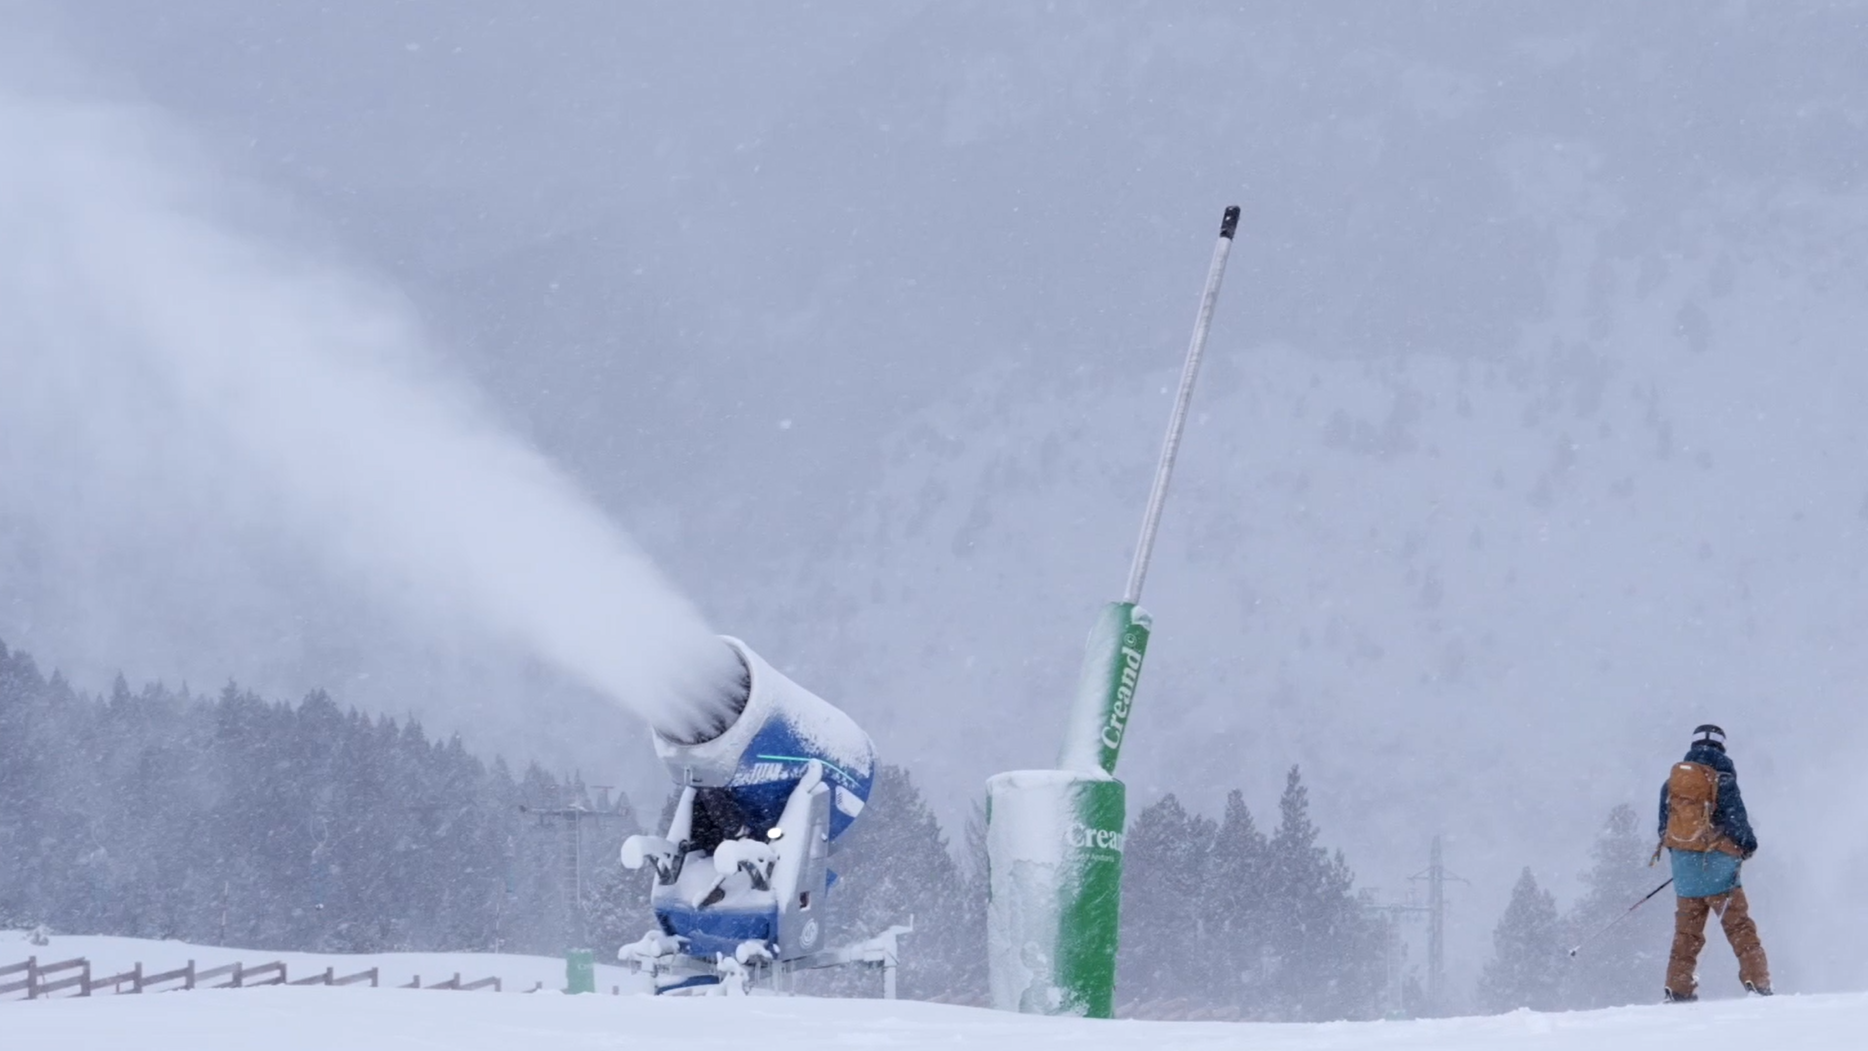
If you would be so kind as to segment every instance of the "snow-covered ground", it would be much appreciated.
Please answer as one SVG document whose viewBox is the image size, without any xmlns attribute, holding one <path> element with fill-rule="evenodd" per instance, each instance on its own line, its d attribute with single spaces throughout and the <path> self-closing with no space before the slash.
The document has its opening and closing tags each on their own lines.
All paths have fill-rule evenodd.
<svg viewBox="0 0 1868 1051">
<path fill-rule="evenodd" d="M 1390 1049 L 1585 1051 L 1704 1051 L 1708 1047 L 1811 1051 L 1859 1048 L 1868 1029 L 1868 994 L 1796 996 L 1582 1012 L 1400 1022 L 1275 1025 L 1207 1022 L 1090 1021 L 1019 1016 L 979 1009 L 900 1001 L 793 998 L 673 998 L 420 992 L 387 988 L 269 987 L 0 1003 L 0 1047 L 10 1051 L 121 1051 L 305 1051 L 436 1048 L 452 1051 L 572 1051 L 751 1040 L 763 1051 L 819 1051 L 823 1048 L 1062 1049 L 1081 1051 L 1239 1047 L 1275 1051 L 1352 1051 Z M 363 957 L 254 952 L 120 938 L 60 936 L 37 950 L 15 934 L 0 935 L 0 965 L 36 953 L 46 960 L 88 955 L 100 971 L 143 961 L 146 967 L 281 959 L 310 973 L 330 964 L 344 974 L 378 964 L 388 977 L 500 974 L 512 987 L 543 980 L 548 990 L 562 985 L 562 962 L 545 958 L 472 954 L 391 954 Z M 598 981 L 606 991 L 619 971 L 604 967 Z"/>
<path fill-rule="evenodd" d="M 1540 1051 L 1704 1051 L 1709 1047 L 1812 1051 L 1860 1048 L 1868 1023 L 1868 995 L 1854 994 L 1627 1008 L 1572 1014 L 1535 1014 L 1409 1022 L 1296 1025 L 1048 1019 L 926 1003 L 795 998 L 665 998 L 594 996 L 495 996 L 390 989 L 263 988 L 0 1004 L 0 1048 L 17 1049 L 175 1051 L 318 1051 L 417 1048 L 457 1051 L 551 1051 L 753 1044 L 763 1051 L 819 1051 L 823 1048 L 1066 1049 L 1077 1051 L 1240 1047 L 1276 1051 L 1354 1051 L 1358 1049 L 1536 1049 Z"/>
</svg>

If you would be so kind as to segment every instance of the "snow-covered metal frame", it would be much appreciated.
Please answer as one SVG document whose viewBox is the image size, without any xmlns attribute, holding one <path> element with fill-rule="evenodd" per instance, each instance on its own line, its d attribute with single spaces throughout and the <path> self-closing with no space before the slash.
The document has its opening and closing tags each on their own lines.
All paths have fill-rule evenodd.
<svg viewBox="0 0 1868 1051">
<path fill-rule="evenodd" d="M 836 878 L 827 865 L 838 839 L 862 813 L 874 780 L 875 756 L 869 737 L 844 713 L 788 679 L 737 639 L 723 639 L 746 668 L 746 698 L 734 721 L 704 741 L 677 741 L 656 733 L 655 748 L 682 791 L 664 836 L 632 836 L 623 846 L 622 863 L 630 869 L 649 868 L 655 874 L 650 899 L 657 927 L 618 953 L 623 964 L 652 975 L 658 993 L 715 987 L 785 986 L 797 970 L 859 964 L 881 967 L 886 988 L 893 989 L 901 926 L 853 946 L 827 948 L 829 893 Z"/>
</svg>

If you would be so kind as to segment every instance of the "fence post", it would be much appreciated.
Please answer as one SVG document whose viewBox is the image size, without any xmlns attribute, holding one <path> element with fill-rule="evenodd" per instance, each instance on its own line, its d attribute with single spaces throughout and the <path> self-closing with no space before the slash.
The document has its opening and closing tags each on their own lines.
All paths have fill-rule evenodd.
<svg viewBox="0 0 1868 1051">
<path fill-rule="evenodd" d="M 189 990 L 193 990 L 196 986 L 196 968 L 194 959 L 188 959 L 186 968 L 184 989 Z"/>
<path fill-rule="evenodd" d="M 37 994 L 38 974 L 36 956 L 30 956 L 27 962 L 26 983 L 27 1000 L 35 999 Z"/>
<path fill-rule="evenodd" d="M 80 982 L 78 983 L 79 997 L 89 997 L 92 992 L 92 968 L 89 959 L 85 958 L 81 962 Z"/>
<path fill-rule="evenodd" d="M 334 967 L 328 965 L 324 973 L 324 985 L 329 986 L 333 984 L 334 976 Z"/>
<path fill-rule="evenodd" d="M 236 961 L 233 967 L 231 988 L 241 988 L 243 985 L 243 962 Z"/>
<path fill-rule="evenodd" d="M 370 976 L 370 983 L 372 988 L 379 987 L 379 967 L 372 967 L 369 972 Z"/>
<path fill-rule="evenodd" d="M 140 995 L 143 991 L 143 967 L 140 961 L 135 963 L 132 974 L 132 992 Z"/>
</svg>

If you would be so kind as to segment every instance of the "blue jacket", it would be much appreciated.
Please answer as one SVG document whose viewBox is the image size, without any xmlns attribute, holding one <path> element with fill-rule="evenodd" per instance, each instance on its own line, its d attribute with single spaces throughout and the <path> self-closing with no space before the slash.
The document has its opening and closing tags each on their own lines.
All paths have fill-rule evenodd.
<svg viewBox="0 0 1868 1051">
<path fill-rule="evenodd" d="M 1718 772 L 1718 795 L 1712 819 L 1714 826 L 1734 844 L 1747 859 L 1758 849 L 1758 841 L 1749 821 L 1736 778 L 1735 766 L 1720 747 L 1704 744 L 1696 744 L 1685 754 L 1684 761 L 1708 766 Z M 1660 795 L 1658 835 L 1664 838 L 1669 814 L 1667 784 L 1662 784 Z"/>
</svg>

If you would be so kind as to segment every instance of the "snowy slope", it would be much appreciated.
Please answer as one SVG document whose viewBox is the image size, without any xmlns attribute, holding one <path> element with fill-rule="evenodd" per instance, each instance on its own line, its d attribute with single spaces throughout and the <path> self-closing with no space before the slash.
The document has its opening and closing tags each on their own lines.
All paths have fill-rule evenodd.
<svg viewBox="0 0 1868 1051">
<path fill-rule="evenodd" d="M 1412 1022 L 1297 1025 L 1059 1020 L 924 1003 L 852 1000 L 517 996 L 424 993 L 382 989 L 267 988 L 0 1004 L 0 1047 L 83 1050 L 134 1047 L 141 1051 L 320 1051 L 324 1049 L 429 1048 L 474 1051 L 684 1046 L 750 1038 L 764 1051 L 842 1047 L 1070 1049 L 1074 1051 L 1129 1051 L 1138 1046 L 1185 1048 L 1238 1047 L 1294 1051 L 1408 1048 L 1618 1051 L 1702 1050 L 1715 1031 L 1719 1046 L 1812 1051 L 1858 1047 L 1868 1016 L 1868 994 L 1812 996 L 1549 1015 L 1530 1014 Z"/>
</svg>

